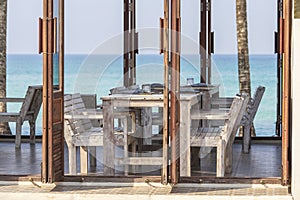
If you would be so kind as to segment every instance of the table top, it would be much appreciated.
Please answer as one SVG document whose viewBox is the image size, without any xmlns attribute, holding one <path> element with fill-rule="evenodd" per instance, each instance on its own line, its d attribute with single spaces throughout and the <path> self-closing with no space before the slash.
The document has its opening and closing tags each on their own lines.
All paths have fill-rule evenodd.
<svg viewBox="0 0 300 200">
<path fill-rule="evenodd" d="M 104 100 L 115 100 L 113 99 L 120 100 L 158 100 L 163 100 L 163 94 L 147 93 L 141 93 L 139 94 L 114 94 L 106 96 L 102 96 L 101 99 Z M 192 98 L 203 94 L 203 92 L 198 92 L 200 93 L 181 93 L 180 95 L 180 99 L 183 100 L 189 100 Z"/>
</svg>

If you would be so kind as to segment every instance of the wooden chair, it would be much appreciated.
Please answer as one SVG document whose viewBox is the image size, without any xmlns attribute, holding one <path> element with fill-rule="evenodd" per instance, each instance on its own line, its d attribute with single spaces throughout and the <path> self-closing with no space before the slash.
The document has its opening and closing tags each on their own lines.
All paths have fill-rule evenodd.
<svg viewBox="0 0 300 200">
<path fill-rule="evenodd" d="M 232 144 L 234 140 L 235 135 L 240 124 L 245 110 L 249 100 L 249 96 L 244 96 L 238 97 L 238 96 L 233 99 L 229 112 L 218 113 L 214 116 L 213 112 L 205 112 L 195 115 L 195 113 L 191 115 L 191 119 L 210 119 L 219 120 L 220 118 L 225 120 L 224 125 L 218 128 L 205 127 L 197 128 L 192 128 L 190 142 L 191 147 L 217 147 L 217 176 L 222 178 L 225 174 L 225 168 L 231 167 L 232 163 Z"/>
<path fill-rule="evenodd" d="M 97 109 L 86 109 L 85 105 L 80 95 L 80 94 L 69 94 L 64 96 L 65 129 L 64 133 L 64 137 L 68 147 L 69 155 L 69 174 L 77 174 L 77 162 L 76 147 L 80 147 L 80 173 L 88 173 L 88 152 L 90 155 L 90 163 L 97 163 L 92 159 L 96 157 L 96 146 L 103 146 L 103 129 L 100 127 L 94 127 L 91 122 L 91 119 L 103 120 L 103 114 L 101 110 Z M 133 118 L 132 113 L 123 111 L 123 112 L 114 113 L 115 117 L 122 119 L 124 128 L 120 129 L 115 132 L 115 138 L 113 138 L 116 145 L 120 146 L 124 146 L 124 158 L 128 157 L 128 145 L 134 142 L 128 130 L 127 121 L 129 116 Z M 125 174 L 129 173 L 128 172 L 128 166 L 125 165 Z"/>
<path fill-rule="evenodd" d="M 24 121 L 28 121 L 30 126 L 30 142 L 31 144 L 35 144 L 35 124 L 42 102 L 42 86 L 28 86 L 27 92 L 26 93 L 25 98 L 0 98 L 0 102 L 3 102 L 8 103 L 6 102 L 22 103 L 22 105 L 19 112 L 5 112 L 0 113 L 0 122 L 16 122 L 16 128 L 15 145 L 16 149 L 21 147 L 21 138 L 22 126 L 24 122 Z"/>
<path fill-rule="evenodd" d="M 243 136 L 243 145 L 242 149 L 244 153 L 248 153 L 250 148 L 251 140 L 250 130 L 257 112 L 264 93 L 265 91 L 265 87 L 261 86 L 259 86 L 256 90 L 252 99 L 251 97 L 246 108 L 240 125 L 244 127 Z M 218 107 L 219 109 L 219 113 L 222 114 L 222 112 L 226 112 L 230 107 L 234 98 L 226 97 L 225 98 L 221 98 L 213 99 L 212 102 L 212 107 Z M 211 115 L 215 117 L 216 114 Z"/>
</svg>

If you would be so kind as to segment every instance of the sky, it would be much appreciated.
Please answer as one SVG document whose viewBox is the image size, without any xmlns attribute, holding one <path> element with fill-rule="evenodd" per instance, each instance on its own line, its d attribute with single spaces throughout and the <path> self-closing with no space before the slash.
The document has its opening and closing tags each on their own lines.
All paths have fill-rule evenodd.
<svg viewBox="0 0 300 200">
<path fill-rule="evenodd" d="M 65 0 L 65 52 L 71 54 L 87 54 L 91 52 L 100 45 L 111 38 L 122 33 L 123 15 L 123 0 L 111 0 L 107 1 L 97 0 Z M 10 0 L 8 3 L 8 21 L 7 54 L 36 54 L 38 45 L 38 18 L 42 16 L 42 0 Z M 274 51 L 274 33 L 277 28 L 276 21 L 276 7 L 277 0 L 248 0 L 248 18 L 249 40 L 249 48 L 250 54 L 272 54 Z M 212 0 L 212 28 L 215 33 L 215 54 L 235 54 L 237 50 L 236 37 L 235 12 L 235 0 Z M 146 28 L 157 28 L 159 25 L 159 18 L 163 16 L 163 0 L 137 0 L 137 28 L 141 29 Z M 182 34 L 197 43 L 200 28 L 199 23 L 199 4 L 200 0 L 181 0 Z"/>
</svg>

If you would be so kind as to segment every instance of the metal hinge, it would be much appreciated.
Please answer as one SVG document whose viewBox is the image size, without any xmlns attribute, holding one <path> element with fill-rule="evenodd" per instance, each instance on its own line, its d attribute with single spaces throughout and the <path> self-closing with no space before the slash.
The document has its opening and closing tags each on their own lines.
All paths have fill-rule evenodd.
<svg viewBox="0 0 300 200">
<path fill-rule="evenodd" d="M 124 12 L 130 12 L 134 11 L 134 7 L 135 9 L 134 4 L 133 2 L 125 2 L 124 5 Z M 128 4 L 128 8 L 127 6 Z"/>
<path fill-rule="evenodd" d="M 212 3 L 208 2 L 206 4 L 206 11 L 210 11 L 211 9 L 211 4 Z"/>
<path fill-rule="evenodd" d="M 54 18 L 43 18 L 45 19 L 39 18 L 38 21 L 38 25 L 39 29 L 38 34 L 38 52 L 39 54 L 46 53 L 48 54 L 57 53 L 57 19 L 56 17 Z M 43 29 L 48 27 L 48 24 L 49 22 L 52 23 L 53 34 L 52 36 L 53 44 L 52 49 L 49 53 L 46 45 L 44 45 L 44 34 L 46 34 L 48 33 L 44 33 L 44 31 Z"/>
<path fill-rule="evenodd" d="M 128 3 L 128 10 L 129 12 L 133 12 L 134 10 L 134 5 L 131 1 L 131 3 Z"/>
<path fill-rule="evenodd" d="M 278 10 L 280 14 L 281 17 L 283 17 L 283 1 L 281 0 L 278 2 Z"/>
<path fill-rule="evenodd" d="M 205 9 L 206 11 L 210 11 L 211 9 L 211 3 L 210 2 L 206 2 L 205 5 Z M 204 9 L 202 8 L 204 8 L 203 3 L 201 3 L 201 13 Z"/>
</svg>

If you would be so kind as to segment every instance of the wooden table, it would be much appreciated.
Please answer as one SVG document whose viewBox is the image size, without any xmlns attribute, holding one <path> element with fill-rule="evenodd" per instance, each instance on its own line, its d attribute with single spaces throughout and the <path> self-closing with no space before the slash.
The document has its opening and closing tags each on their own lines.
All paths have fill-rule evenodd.
<svg viewBox="0 0 300 200">
<path fill-rule="evenodd" d="M 113 115 L 114 110 L 116 107 L 127 108 L 142 108 L 163 107 L 163 94 L 113 94 L 113 95 L 101 97 L 103 105 L 103 120 L 104 142 L 104 175 L 110 176 L 114 176 L 114 156 L 115 152 L 113 143 L 111 139 L 113 135 L 113 126 L 114 122 Z M 190 157 L 191 153 L 189 143 L 190 145 L 190 133 L 191 121 L 190 117 L 191 109 L 194 106 L 200 105 L 201 101 L 206 102 L 204 106 L 210 105 L 209 101 L 212 95 L 216 93 L 216 90 L 209 90 L 204 92 L 194 93 L 184 93 L 180 94 L 180 112 L 181 114 L 180 121 L 180 172 L 181 176 L 191 176 Z"/>
</svg>

